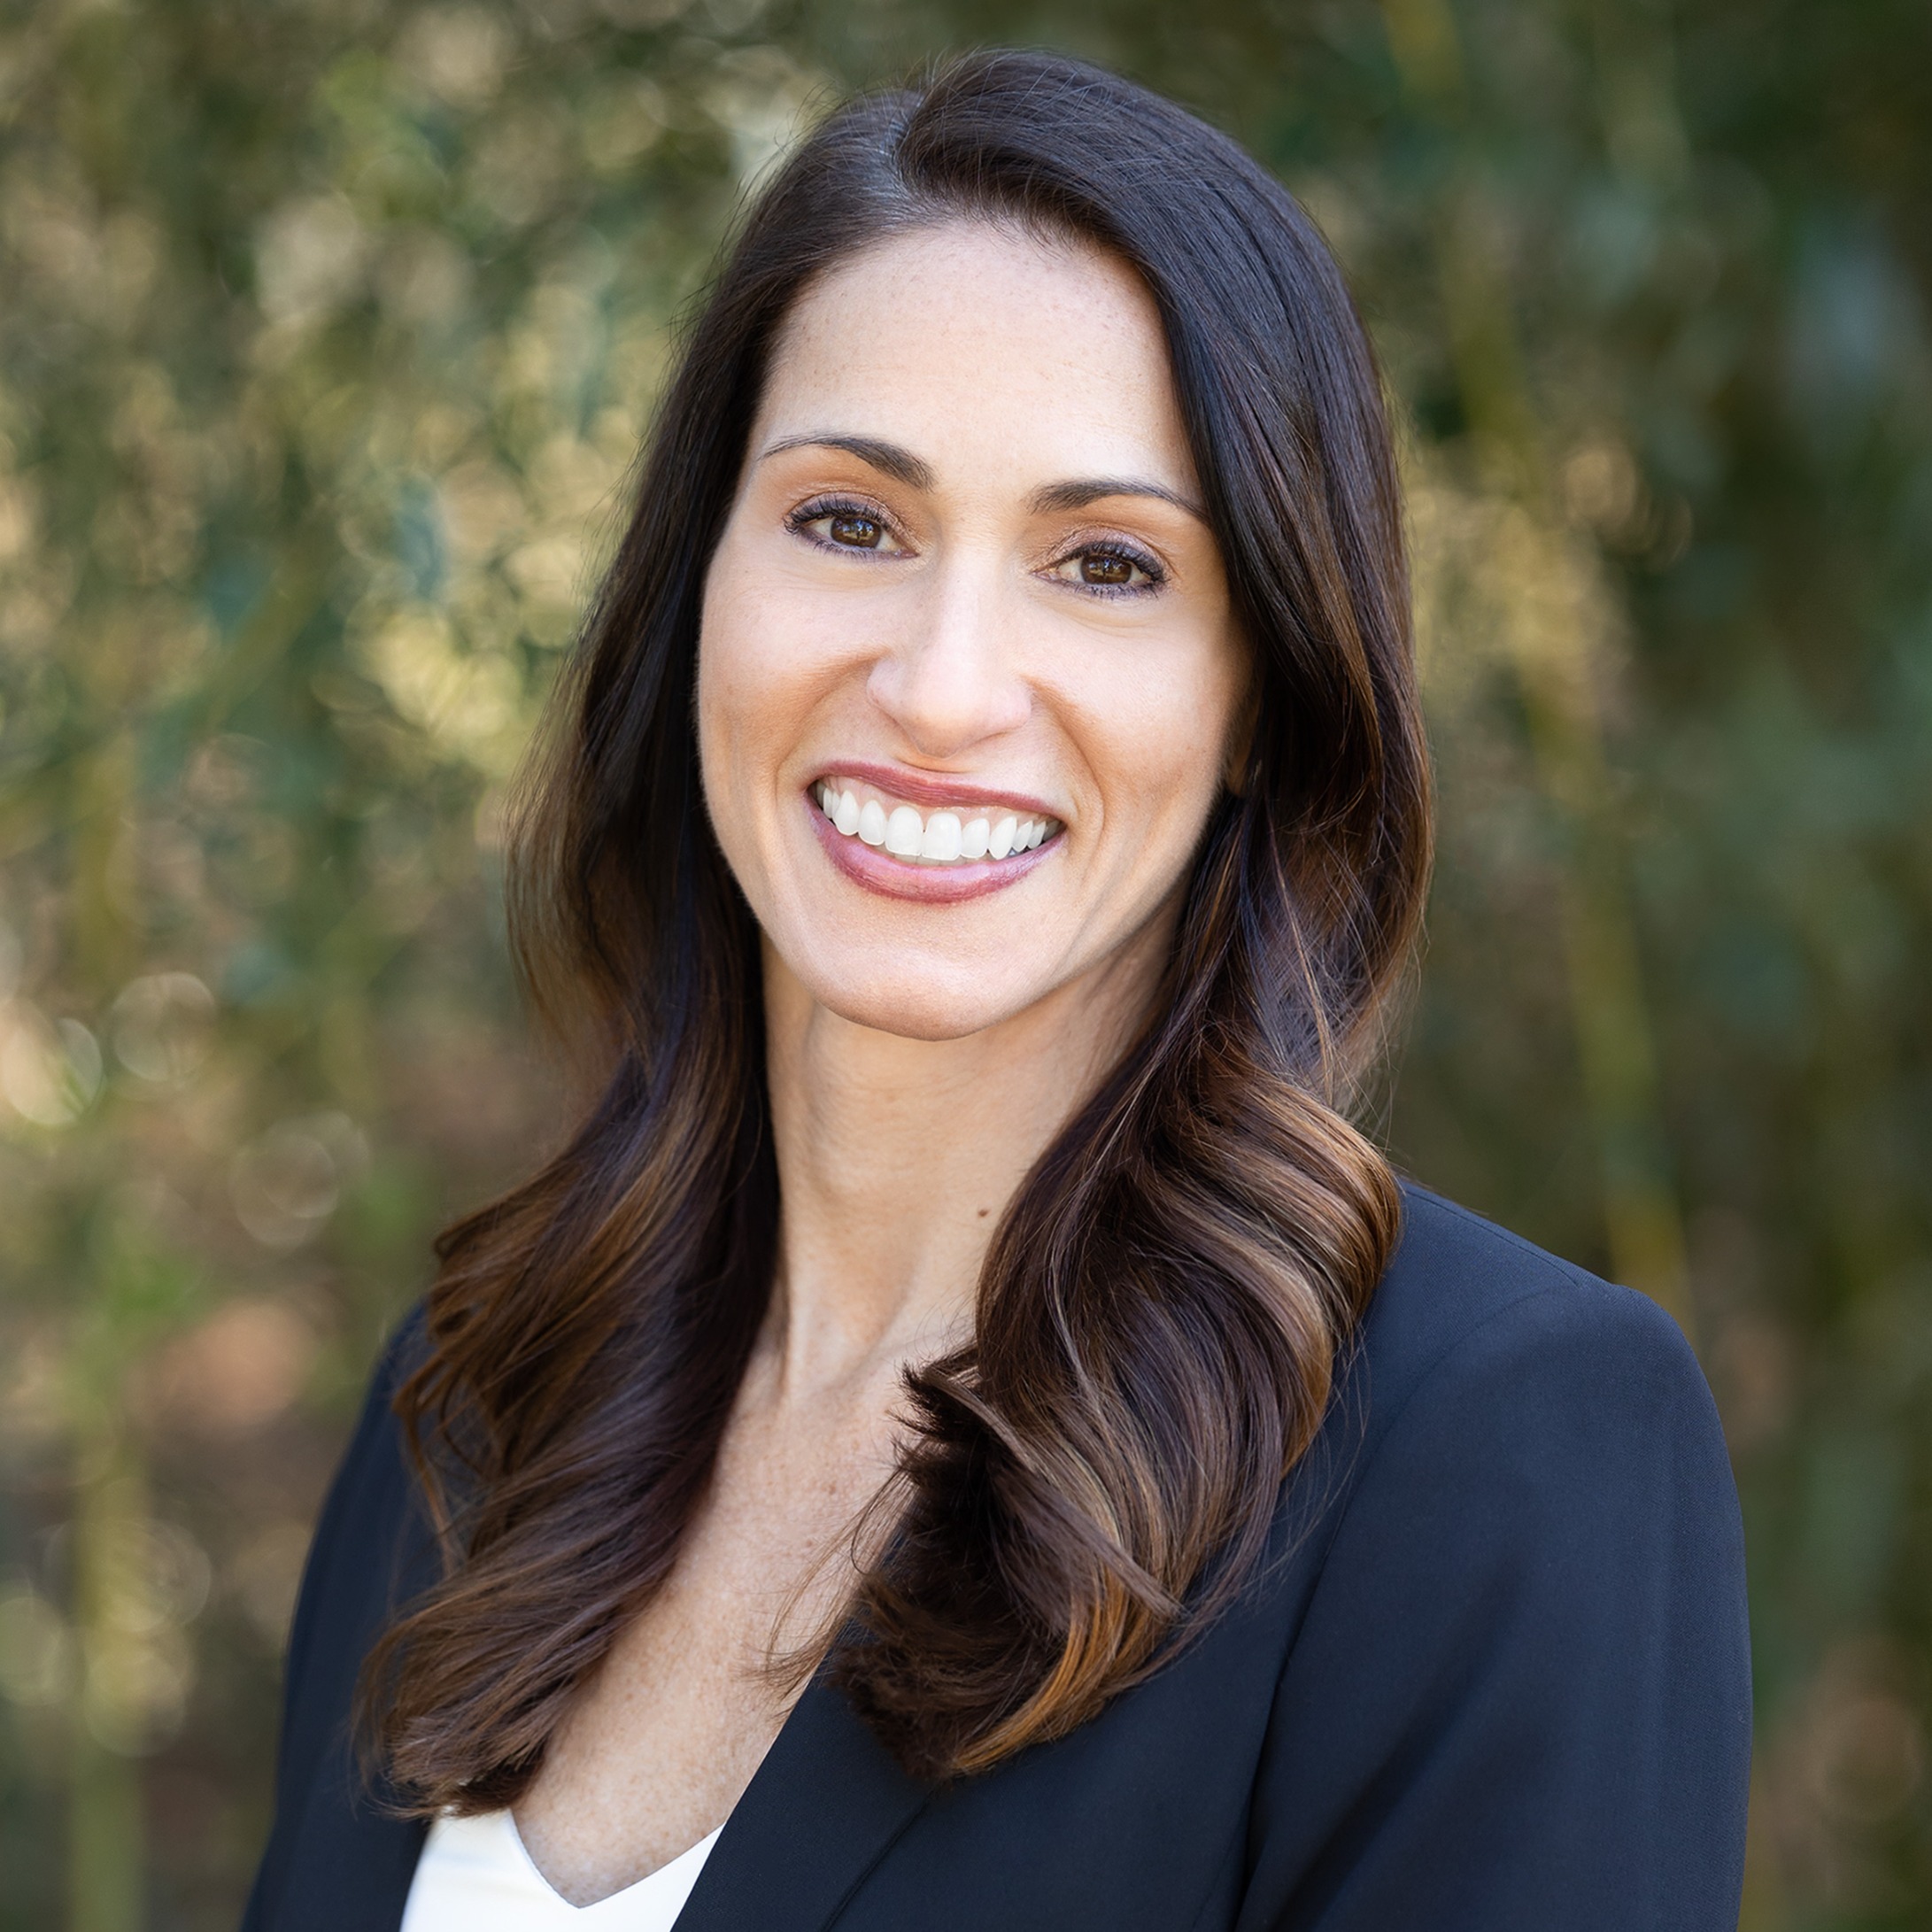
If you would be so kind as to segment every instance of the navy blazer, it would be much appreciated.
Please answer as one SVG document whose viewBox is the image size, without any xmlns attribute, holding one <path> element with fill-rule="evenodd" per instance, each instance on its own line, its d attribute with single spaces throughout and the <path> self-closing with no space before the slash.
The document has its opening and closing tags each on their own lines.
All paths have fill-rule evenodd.
<svg viewBox="0 0 1932 1932">
<path fill-rule="evenodd" d="M 973 1778 L 932 1788 L 908 1779 L 825 1680 L 808 1686 L 728 1821 L 677 1923 L 690 1932 L 1733 1932 L 1739 1909 L 1750 1749 L 1748 1643 L 1740 1516 L 1718 1418 L 1692 1354 L 1673 1323 L 1642 1295 L 1604 1284 L 1433 1195 L 1407 1189 L 1405 1233 L 1338 1383 L 1322 1433 L 1286 1487 L 1271 1560 L 1240 1604 L 1085 1727 Z M 398 1926 L 424 1830 L 384 1812 L 359 1782 L 346 1726 L 357 1667 L 392 1603 L 433 1574 L 390 1408 L 392 1346 L 321 1518 L 291 1634 L 274 1821 L 243 1932 L 391 1932 Z"/>
</svg>

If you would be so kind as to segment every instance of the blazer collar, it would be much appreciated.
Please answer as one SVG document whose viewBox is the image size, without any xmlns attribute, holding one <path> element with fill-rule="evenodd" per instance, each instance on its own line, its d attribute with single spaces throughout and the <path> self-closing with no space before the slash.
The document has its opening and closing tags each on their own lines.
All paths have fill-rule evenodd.
<svg viewBox="0 0 1932 1932">
<path fill-rule="evenodd" d="M 860 1884 L 923 1807 L 930 1791 L 907 1776 L 855 1713 L 843 1694 L 821 1673 L 808 1685 L 733 1812 L 677 1921 L 677 1932 L 737 1932 L 753 1924 L 762 1932 L 818 1932 L 832 1920 Z"/>
<path fill-rule="evenodd" d="M 677 1932 L 822 1932 L 928 1801 L 929 1789 L 907 1777 L 823 1672 L 810 1681 L 729 1819 L 677 1921 Z M 426 1831 L 421 1822 L 398 1818 L 366 1789 L 345 1741 L 313 1797 L 298 1840 L 280 1910 L 265 1920 L 279 1932 L 337 1932 L 344 1924 L 399 1927 Z"/>
<path fill-rule="evenodd" d="M 854 1712 L 842 1693 L 821 1675 L 807 1688 L 732 1812 L 677 1921 L 677 1932 L 822 1932 L 925 1804 L 930 1792 L 906 1776 Z M 279 1911 L 265 1920 L 279 1932 L 336 1932 L 346 1924 L 398 1927 L 425 1835 L 421 1824 L 389 1815 L 360 1787 L 346 1751 L 335 1769 L 334 1789 L 318 1793 L 305 1820 Z"/>
</svg>

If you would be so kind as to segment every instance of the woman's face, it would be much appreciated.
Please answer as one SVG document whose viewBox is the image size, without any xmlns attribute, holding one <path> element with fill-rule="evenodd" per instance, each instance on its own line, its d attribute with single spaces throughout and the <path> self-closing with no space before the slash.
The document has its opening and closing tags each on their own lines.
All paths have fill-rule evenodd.
<svg viewBox="0 0 1932 1932">
<path fill-rule="evenodd" d="M 1171 903 L 1221 784 L 1246 677 L 1220 559 L 1202 514 L 1155 305 L 1130 268 L 1100 251 L 964 222 L 894 239 L 839 267 L 800 299 L 779 341 L 737 496 L 707 576 L 702 619 L 698 717 L 707 801 L 721 844 L 777 957 L 823 1005 L 865 1026 L 924 1039 L 958 1038 L 1013 1016 L 1119 957 Z"/>
</svg>

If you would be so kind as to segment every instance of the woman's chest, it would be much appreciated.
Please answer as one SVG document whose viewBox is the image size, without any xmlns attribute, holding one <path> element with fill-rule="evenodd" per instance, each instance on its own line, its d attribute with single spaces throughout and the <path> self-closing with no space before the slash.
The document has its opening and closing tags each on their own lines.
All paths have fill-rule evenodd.
<svg viewBox="0 0 1932 1932">
<path fill-rule="evenodd" d="M 879 1482 L 876 1462 L 819 1452 L 784 1465 L 774 1445 L 742 1444 L 722 1458 L 717 1479 L 663 1588 L 623 1632 L 552 1743 L 539 1777 L 517 1807 L 517 1822 L 537 1866 L 562 1895 L 578 1903 L 609 1894 L 667 1863 L 724 1822 L 777 1735 L 801 1678 L 782 1667 L 788 1651 L 810 1652 L 850 1587 L 849 1526 Z"/>
</svg>

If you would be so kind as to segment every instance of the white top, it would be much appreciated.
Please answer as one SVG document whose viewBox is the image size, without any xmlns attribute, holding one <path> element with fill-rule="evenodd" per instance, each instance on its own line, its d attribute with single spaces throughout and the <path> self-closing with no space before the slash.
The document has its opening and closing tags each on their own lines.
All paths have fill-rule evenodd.
<svg viewBox="0 0 1932 1932">
<path fill-rule="evenodd" d="M 574 1906 L 552 1889 L 526 1851 L 509 1809 L 467 1818 L 440 1817 L 433 1822 L 413 1877 L 400 1932 L 670 1932 L 723 1827 L 633 1885 L 583 1907 Z"/>
</svg>

